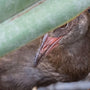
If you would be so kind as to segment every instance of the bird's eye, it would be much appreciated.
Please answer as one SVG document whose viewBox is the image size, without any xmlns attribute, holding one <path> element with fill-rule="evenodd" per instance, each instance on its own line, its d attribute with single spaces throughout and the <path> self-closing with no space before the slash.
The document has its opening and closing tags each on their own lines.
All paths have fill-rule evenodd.
<svg viewBox="0 0 90 90">
<path fill-rule="evenodd" d="M 63 25 L 59 28 L 64 29 L 68 27 L 68 24 L 67 23 Z"/>
<path fill-rule="evenodd" d="M 65 29 L 69 26 L 68 25 L 67 23 L 55 29 L 53 32 L 56 32 L 60 30 Z"/>
<path fill-rule="evenodd" d="M 67 29 L 68 25 L 67 23 L 62 26 L 57 28 L 53 31 L 52 36 L 59 37 L 59 36 L 64 34 L 66 29 Z"/>
</svg>

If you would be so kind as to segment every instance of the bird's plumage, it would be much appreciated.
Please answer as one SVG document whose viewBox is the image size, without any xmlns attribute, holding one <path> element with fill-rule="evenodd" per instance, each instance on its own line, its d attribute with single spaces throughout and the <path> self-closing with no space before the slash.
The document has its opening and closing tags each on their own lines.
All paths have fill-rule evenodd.
<svg viewBox="0 0 90 90">
<path fill-rule="evenodd" d="M 53 49 L 47 56 L 43 56 L 40 61 L 36 68 L 33 66 L 35 57 L 36 54 L 40 44 L 40 39 L 38 39 L 32 42 L 32 43 L 25 46 L 0 59 L 0 90 L 31 90 L 33 86 L 41 86 L 46 85 L 59 81 L 68 82 L 80 80 L 87 76 L 87 75 L 90 71 L 90 25 L 89 21 L 90 15 L 85 12 L 67 25 L 70 25 L 70 27 L 66 25 L 66 27 L 60 27 L 64 30 L 61 30 L 59 27 L 58 29 L 60 29 L 62 33 L 58 33 L 57 29 L 53 32 L 48 33 L 49 37 L 60 37 L 60 35 L 64 34 L 63 38 L 58 42 L 59 46 L 54 48 Z M 69 32 L 65 31 L 68 30 Z M 76 22 L 78 23 L 73 23 Z M 69 24 L 71 23 L 72 25 Z M 46 48 L 41 48 L 44 49 Z M 70 28 L 70 32 L 69 30 Z M 56 34 L 55 32 L 56 30 Z M 66 32 L 63 32 L 64 31 Z"/>
</svg>

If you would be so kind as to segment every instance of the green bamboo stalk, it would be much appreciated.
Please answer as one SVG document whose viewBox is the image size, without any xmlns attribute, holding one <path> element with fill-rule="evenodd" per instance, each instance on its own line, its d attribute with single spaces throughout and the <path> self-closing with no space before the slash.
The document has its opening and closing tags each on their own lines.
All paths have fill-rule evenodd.
<svg viewBox="0 0 90 90">
<path fill-rule="evenodd" d="M 11 51 L 17 48 L 22 46 L 38 37 L 39 36 L 44 34 L 49 31 L 54 29 L 59 26 L 63 24 L 67 21 L 81 13 L 81 12 L 90 6 L 90 0 L 47 0 L 45 1 L 41 4 L 35 7 L 31 10 L 29 11 L 27 10 L 23 12 L 22 11 L 23 15 L 19 17 L 17 17 L 13 20 L 12 18 L 1 24 L 0 25 L 0 56 L 2 56 Z M 25 13 L 26 12 L 28 13 Z"/>
<path fill-rule="evenodd" d="M 0 23 L 4 21 L 14 15 L 26 8 L 32 5 L 38 1 L 41 1 L 39 0 L 0 0 Z"/>
</svg>

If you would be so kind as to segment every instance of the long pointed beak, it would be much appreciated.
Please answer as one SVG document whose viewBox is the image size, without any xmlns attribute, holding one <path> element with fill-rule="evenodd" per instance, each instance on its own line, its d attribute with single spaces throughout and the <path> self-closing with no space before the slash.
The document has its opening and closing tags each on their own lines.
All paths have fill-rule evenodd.
<svg viewBox="0 0 90 90">
<path fill-rule="evenodd" d="M 59 41 L 62 37 L 63 36 L 59 37 L 51 37 L 47 35 L 49 34 L 45 34 L 41 45 L 40 48 L 39 48 L 37 53 L 36 54 L 34 61 L 34 66 L 36 67 L 43 56 L 47 56 L 49 52 L 53 50 L 53 49 L 59 45 Z"/>
</svg>

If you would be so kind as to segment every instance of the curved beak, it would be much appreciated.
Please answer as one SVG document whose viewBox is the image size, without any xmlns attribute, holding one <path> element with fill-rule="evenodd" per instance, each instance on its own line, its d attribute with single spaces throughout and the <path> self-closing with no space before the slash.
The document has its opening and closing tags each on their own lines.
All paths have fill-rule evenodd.
<svg viewBox="0 0 90 90">
<path fill-rule="evenodd" d="M 47 56 L 49 52 L 53 50 L 53 49 L 59 45 L 59 41 L 62 37 L 63 36 L 57 37 L 51 37 L 47 34 L 45 34 L 43 38 L 42 43 L 39 49 L 38 48 L 38 52 L 36 54 L 34 61 L 34 66 L 36 67 L 43 56 Z"/>
</svg>

